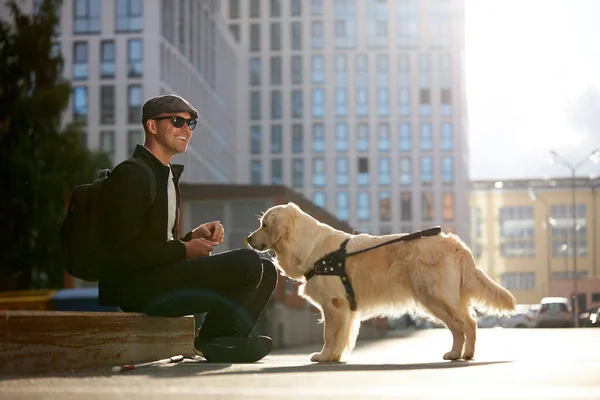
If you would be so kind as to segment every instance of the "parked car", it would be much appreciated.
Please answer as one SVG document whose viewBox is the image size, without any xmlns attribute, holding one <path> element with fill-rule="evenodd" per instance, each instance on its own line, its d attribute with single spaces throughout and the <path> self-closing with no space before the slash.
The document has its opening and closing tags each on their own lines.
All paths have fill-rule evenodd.
<svg viewBox="0 0 600 400">
<path fill-rule="evenodd" d="M 540 304 L 518 304 L 516 307 L 516 314 L 510 317 L 503 320 L 501 326 L 505 328 L 529 328 L 533 327 L 533 322 L 536 315 L 540 308 Z"/>
<path fill-rule="evenodd" d="M 572 327 L 574 326 L 571 306 L 568 299 L 563 297 L 546 297 L 541 300 L 539 310 L 532 319 L 532 327 L 540 328 L 549 327 Z"/>
<path fill-rule="evenodd" d="M 579 326 L 584 327 L 589 327 L 600 326 L 599 315 L 600 311 L 600 307 L 596 306 L 591 308 L 584 312 L 579 315 Z"/>
</svg>

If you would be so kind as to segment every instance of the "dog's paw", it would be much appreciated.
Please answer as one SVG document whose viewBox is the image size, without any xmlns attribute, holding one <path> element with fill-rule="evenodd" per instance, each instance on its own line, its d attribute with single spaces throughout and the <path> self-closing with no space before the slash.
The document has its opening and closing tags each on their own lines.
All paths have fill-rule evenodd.
<svg viewBox="0 0 600 400">
<path fill-rule="evenodd" d="M 474 357 L 474 351 L 465 351 L 463 354 L 462 358 L 466 360 L 472 360 Z"/>
<path fill-rule="evenodd" d="M 457 352 L 450 351 L 450 352 L 445 353 L 443 357 L 444 360 L 457 360 L 461 358 L 461 354 Z"/>
<path fill-rule="evenodd" d="M 314 362 L 336 362 L 340 360 L 340 357 L 328 356 L 326 354 L 320 353 L 313 353 L 311 356 L 311 361 Z"/>
</svg>

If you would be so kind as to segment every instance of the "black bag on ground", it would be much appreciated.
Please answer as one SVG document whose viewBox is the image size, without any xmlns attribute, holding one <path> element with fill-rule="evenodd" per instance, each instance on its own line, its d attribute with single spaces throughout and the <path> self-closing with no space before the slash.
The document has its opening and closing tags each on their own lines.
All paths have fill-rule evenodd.
<svg viewBox="0 0 600 400">
<path fill-rule="evenodd" d="M 104 195 L 106 182 L 110 179 L 111 170 L 104 169 L 99 174 L 97 179 L 93 182 L 75 187 L 71 195 L 68 207 L 60 228 L 61 247 L 64 260 L 64 267 L 67 273 L 76 278 L 91 282 L 98 281 L 101 274 L 102 258 L 99 252 L 101 248 L 100 225 L 101 218 L 100 205 Z M 154 201 L 156 194 L 156 182 L 154 174 L 148 165 L 141 159 L 133 157 L 123 162 L 132 162 L 144 168 L 150 176 L 150 206 Z"/>
</svg>

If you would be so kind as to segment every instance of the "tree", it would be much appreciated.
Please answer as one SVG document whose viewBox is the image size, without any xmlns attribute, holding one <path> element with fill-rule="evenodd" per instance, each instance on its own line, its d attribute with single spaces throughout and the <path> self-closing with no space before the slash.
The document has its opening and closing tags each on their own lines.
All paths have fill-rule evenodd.
<svg viewBox="0 0 600 400">
<path fill-rule="evenodd" d="M 62 58 L 53 51 L 55 26 L 58 22 L 56 12 L 59 0 L 44 0 L 35 16 L 23 13 L 13 0 L 7 4 L 12 13 L 12 22 L 0 21 L 0 191 L 0 242 L 3 248 L 0 252 L 0 290 L 29 289 L 43 287 L 62 288 L 63 270 L 60 247 L 59 228 L 70 193 L 76 185 L 93 181 L 99 169 L 110 167 L 109 159 L 104 153 L 90 152 L 80 141 L 82 126 L 74 123 L 62 128 L 61 119 L 70 99 L 71 85 L 61 78 Z"/>
</svg>

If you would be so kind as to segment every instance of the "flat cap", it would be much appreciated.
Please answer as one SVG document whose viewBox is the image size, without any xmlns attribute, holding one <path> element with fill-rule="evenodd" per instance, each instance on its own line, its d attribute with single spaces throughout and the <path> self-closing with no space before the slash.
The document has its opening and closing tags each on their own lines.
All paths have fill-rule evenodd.
<svg viewBox="0 0 600 400">
<path fill-rule="evenodd" d="M 142 107 L 142 122 L 145 123 L 146 121 L 163 113 L 189 112 L 192 119 L 198 119 L 198 113 L 191 103 L 179 96 L 174 94 L 166 94 L 160 96 L 154 97 L 146 101 Z"/>
</svg>

